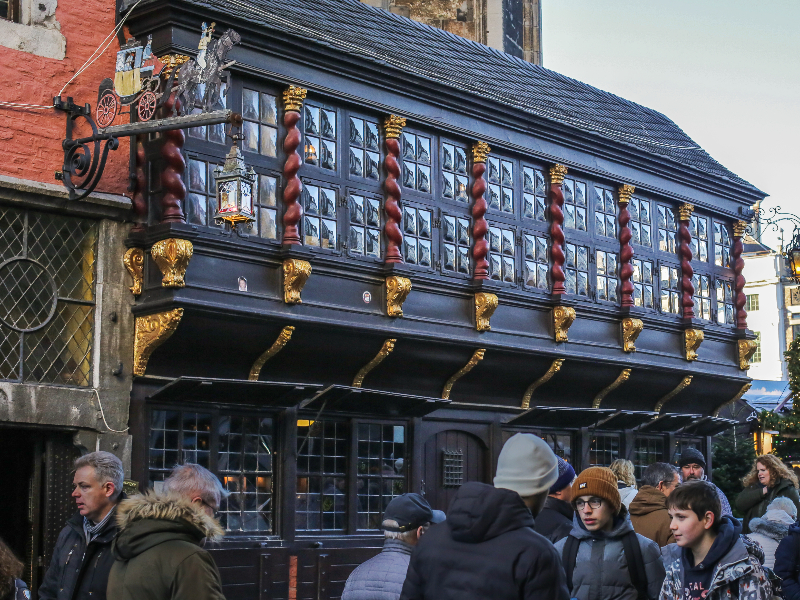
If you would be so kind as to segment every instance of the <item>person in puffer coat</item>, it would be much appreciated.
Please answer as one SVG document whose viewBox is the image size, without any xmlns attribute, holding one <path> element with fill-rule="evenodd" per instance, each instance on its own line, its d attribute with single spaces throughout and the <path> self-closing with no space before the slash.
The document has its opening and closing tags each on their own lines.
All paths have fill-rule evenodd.
<svg viewBox="0 0 800 600">
<path fill-rule="evenodd" d="M 761 546 L 765 555 L 763 566 L 773 570 L 775 562 L 775 553 L 781 540 L 788 534 L 790 526 L 797 520 L 797 510 L 793 502 L 789 498 L 779 497 L 774 500 L 768 505 L 766 513 L 762 517 L 752 519 L 749 524 L 751 532 L 747 537 Z"/>
<path fill-rule="evenodd" d="M 800 600 L 800 524 L 796 523 L 789 527 L 788 533 L 780 542 L 775 553 L 774 572 L 781 580 L 781 588 L 783 600 Z"/>
<path fill-rule="evenodd" d="M 382 524 L 385 534 L 384 546 L 381 553 L 358 566 L 347 579 L 341 600 L 398 600 L 405 580 L 412 551 L 425 531 L 433 524 L 440 523 L 446 519 L 443 511 L 433 511 L 428 503 L 420 494 L 409 493 L 395 497 L 387 506 Z"/>
<path fill-rule="evenodd" d="M 602 467 L 590 467 L 582 472 L 573 484 L 574 505 L 576 510 L 572 529 L 568 537 L 557 542 L 555 546 L 562 558 L 562 563 L 566 563 L 565 548 L 570 537 L 578 538 L 579 544 L 569 597 L 581 600 L 639 600 L 639 595 L 632 578 L 629 565 L 633 558 L 626 555 L 622 538 L 634 531 L 627 510 L 622 503 L 617 486 L 617 478 L 610 469 Z M 658 545 L 642 535 L 634 534 L 642 555 L 648 600 L 656 600 L 664 578 L 664 570 Z"/>
</svg>

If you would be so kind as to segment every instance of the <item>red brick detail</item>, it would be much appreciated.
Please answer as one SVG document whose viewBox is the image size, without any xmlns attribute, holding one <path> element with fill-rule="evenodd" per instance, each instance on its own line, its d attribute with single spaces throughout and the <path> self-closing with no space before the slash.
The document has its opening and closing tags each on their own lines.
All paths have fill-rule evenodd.
<svg viewBox="0 0 800 600">
<path fill-rule="evenodd" d="M 297 586 L 298 564 L 298 556 L 289 556 L 289 571 L 288 594 L 288 600 L 297 600 Z"/>
</svg>

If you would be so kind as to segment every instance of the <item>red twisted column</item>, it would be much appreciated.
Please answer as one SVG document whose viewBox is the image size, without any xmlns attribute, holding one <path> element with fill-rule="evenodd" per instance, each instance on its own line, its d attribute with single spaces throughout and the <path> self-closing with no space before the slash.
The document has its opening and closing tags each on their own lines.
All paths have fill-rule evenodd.
<svg viewBox="0 0 800 600">
<path fill-rule="evenodd" d="M 691 266 L 692 255 L 691 244 L 690 221 L 691 215 L 694 209 L 693 205 L 686 203 L 678 207 L 679 217 L 679 226 L 678 231 L 679 247 L 678 251 L 680 259 L 681 271 L 681 282 L 682 298 L 681 302 L 682 310 L 682 317 L 688 319 L 694 318 L 694 302 L 693 295 L 695 290 L 692 282 L 693 270 Z"/>
<path fill-rule="evenodd" d="M 401 228 L 402 214 L 399 203 L 401 196 L 401 190 L 397 182 L 401 174 L 399 163 L 400 148 L 398 140 L 403 128 L 406 124 L 406 120 L 396 115 L 391 115 L 384 120 L 385 142 L 387 152 L 384 162 L 386 177 L 384 184 L 386 194 L 384 209 L 387 218 L 384 228 L 386 243 L 385 263 L 404 263 L 401 249 L 403 240 L 403 236 Z"/>
<path fill-rule="evenodd" d="M 286 156 L 283 173 L 285 181 L 285 185 L 282 199 L 284 206 L 282 243 L 289 245 L 301 245 L 301 241 L 299 224 L 303 214 L 303 208 L 299 200 L 302 189 L 302 184 L 297 174 L 301 164 L 301 158 L 297 151 L 301 141 L 301 133 L 297 126 L 301 116 L 300 112 L 308 90 L 294 86 L 291 86 L 283 92 L 284 110 L 284 125 L 286 129 L 286 134 L 283 145 Z"/>
<path fill-rule="evenodd" d="M 472 174 L 474 181 L 472 187 L 473 205 L 472 209 L 473 223 L 473 247 L 472 252 L 475 263 L 473 279 L 478 280 L 489 279 L 489 264 L 487 258 L 489 246 L 486 236 L 488 229 L 488 223 L 484 217 L 488 207 L 484 194 L 486 190 L 486 184 L 483 176 L 486 170 L 486 162 L 491 149 L 486 142 L 477 142 L 472 146 L 473 156 Z"/>
<path fill-rule="evenodd" d="M 746 281 L 743 275 L 743 270 L 745 263 L 741 256 L 743 251 L 743 243 L 742 238 L 747 227 L 747 223 L 743 221 L 739 221 L 733 224 L 733 230 L 734 242 L 732 250 L 732 259 L 735 279 L 734 284 L 734 300 L 736 312 L 736 328 L 744 330 L 747 329 L 747 313 L 745 309 L 746 297 L 744 290 Z"/>
<path fill-rule="evenodd" d="M 633 185 L 626 184 L 619 187 L 618 192 L 619 213 L 618 220 L 620 226 L 619 239 L 620 244 L 619 267 L 621 307 L 634 307 L 634 301 L 633 297 L 634 287 L 631 281 L 633 270 L 631 262 L 634 252 L 631 242 L 632 232 L 628 226 L 631 219 L 628 207 L 631 197 L 635 190 Z"/>
<path fill-rule="evenodd" d="M 186 188 L 182 178 L 186 165 L 181 150 L 185 142 L 185 135 L 182 129 L 172 129 L 164 132 L 164 143 L 161 150 L 165 165 L 161 175 L 161 182 L 164 193 L 161 202 L 161 223 L 180 222 L 185 222 L 185 217 L 182 206 L 186 196 Z M 180 102 L 173 93 L 164 105 L 165 112 L 170 114 L 173 109 L 180 112 Z"/>
<path fill-rule="evenodd" d="M 146 156 L 144 147 L 144 143 L 141 136 L 136 136 L 135 163 L 135 175 L 132 199 L 132 204 L 134 219 L 134 225 L 131 230 L 133 232 L 142 232 L 146 223 L 148 210 L 147 202 L 145 198 L 145 192 L 147 183 L 145 174 Z"/>
<path fill-rule="evenodd" d="M 564 220 L 563 208 L 564 200 L 563 192 L 561 188 L 564 179 L 567 173 L 567 166 L 557 164 L 550 167 L 550 210 L 551 222 L 550 233 L 551 237 L 550 244 L 550 251 L 552 262 L 550 274 L 552 282 L 552 295 L 566 295 L 564 268 L 565 258 L 564 246 L 565 238 L 562 227 Z"/>
</svg>

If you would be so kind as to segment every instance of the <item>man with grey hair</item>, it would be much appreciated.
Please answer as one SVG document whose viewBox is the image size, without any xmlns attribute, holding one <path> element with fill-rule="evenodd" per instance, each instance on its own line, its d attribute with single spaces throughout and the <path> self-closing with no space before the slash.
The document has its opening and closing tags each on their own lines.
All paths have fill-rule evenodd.
<svg viewBox="0 0 800 600">
<path fill-rule="evenodd" d="M 661 462 L 650 464 L 642 473 L 642 484 L 636 496 L 631 503 L 629 510 L 632 524 L 636 532 L 654 541 L 661 547 L 675 542 L 674 534 L 670 528 L 671 519 L 667 510 L 667 498 L 680 483 L 679 471 L 674 466 Z"/>
<path fill-rule="evenodd" d="M 116 560 L 109 576 L 107 593 L 109 600 L 224 600 L 219 572 L 210 555 L 202 546 L 206 540 L 217 541 L 223 537 L 224 531 L 215 518 L 222 499 L 228 495 L 216 476 L 201 466 L 194 464 L 186 464 L 175 467 L 158 492 L 150 491 L 122 502 L 118 510 L 119 534 L 112 547 L 112 552 Z"/>
<path fill-rule="evenodd" d="M 109 452 L 99 451 L 80 456 L 75 462 L 75 471 L 72 496 L 76 502 L 78 513 L 68 520 L 57 541 L 48 570 L 38 592 L 39 600 L 105 600 L 108 577 L 113 561 L 110 550 L 111 543 L 117 532 L 115 515 L 118 503 L 123 497 L 122 491 L 124 472 L 121 460 Z"/>
</svg>

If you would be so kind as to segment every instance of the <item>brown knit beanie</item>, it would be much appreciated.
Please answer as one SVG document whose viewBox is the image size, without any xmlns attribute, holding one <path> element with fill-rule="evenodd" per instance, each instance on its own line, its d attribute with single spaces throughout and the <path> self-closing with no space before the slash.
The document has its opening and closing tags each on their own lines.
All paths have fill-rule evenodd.
<svg viewBox="0 0 800 600">
<path fill-rule="evenodd" d="M 573 498 L 585 496 L 593 496 L 601 498 L 610 503 L 613 509 L 614 515 L 619 513 L 621 506 L 621 498 L 617 486 L 617 479 L 613 472 L 608 468 L 604 467 L 590 467 L 581 472 L 573 483 Z"/>
</svg>

